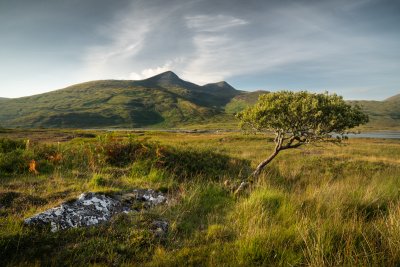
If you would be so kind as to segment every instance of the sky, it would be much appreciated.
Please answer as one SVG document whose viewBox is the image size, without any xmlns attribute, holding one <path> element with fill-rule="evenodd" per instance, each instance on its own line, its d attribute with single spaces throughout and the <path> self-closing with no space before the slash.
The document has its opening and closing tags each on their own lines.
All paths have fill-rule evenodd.
<svg viewBox="0 0 400 267">
<path fill-rule="evenodd" d="M 306 90 L 314 92 L 327 91 L 343 95 L 345 99 L 367 99 L 382 100 L 400 92 L 400 0 L 275 0 L 113 0 L 0 0 L 0 97 L 19 97 L 37 94 L 61 88 L 80 82 L 105 79 L 119 79 L 140 80 L 171 69 L 181 78 L 201 85 L 225 80 L 237 89 L 250 91 L 259 90 Z"/>
</svg>

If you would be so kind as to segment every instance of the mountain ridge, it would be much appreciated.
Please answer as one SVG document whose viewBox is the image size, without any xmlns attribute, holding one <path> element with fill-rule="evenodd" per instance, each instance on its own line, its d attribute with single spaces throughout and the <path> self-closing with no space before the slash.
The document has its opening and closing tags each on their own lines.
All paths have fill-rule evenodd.
<svg viewBox="0 0 400 267">
<path fill-rule="evenodd" d="M 182 79 L 172 71 L 168 71 L 143 80 L 101 80 L 84 82 L 41 94 L 12 99 L 0 98 L 0 126 L 5 127 L 23 127 L 32 128 L 36 127 L 55 128 L 82 128 L 115 127 L 127 128 L 154 127 L 165 128 L 212 123 L 217 122 L 221 125 L 226 123 L 235 124 L 234 114 L 255 103 L 260 95 L 269 92 L 261 90 L 250 92 L 238 90 L 225 81 L 210 83 L 201 86 Z M 382 128 L 400 126 L 400 93 L 383 101 L 368 101 L 362 100 L 348 101 L 349 103 L 360 105 L 371 117 L 370 125 Z"/>
<path fill-rule="evenodd" d="M 84 127 L 88 128 L 97 127 L 140 127 L 156 125 L 163 127 L 172 127 L 184 123 L 199 123 L 209 118 L 224 113 L 224 106 L 234 97 L 243 92 L 235 89 L 225 82 L 201 86 L 182 80 L 174 73 L 170 71 L 142 80 L 102 80 L 85 82 L 42 94 L 7 100 L 1 103 L 2 107 L 0 111 L 0 125 L 7 127 L 46 127 L 51 128 L 58 127 L 73 128 Z"/>
</svg>

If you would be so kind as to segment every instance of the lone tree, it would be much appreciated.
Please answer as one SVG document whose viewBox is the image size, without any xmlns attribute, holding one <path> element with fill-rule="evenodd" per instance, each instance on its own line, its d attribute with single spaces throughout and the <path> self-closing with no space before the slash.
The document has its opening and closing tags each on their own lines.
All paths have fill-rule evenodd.
<svg viewBox="0 0 400 267">
<path fill-rule="evenodd" d="M 345 138 L 345 134 L 352 128 L 368 122 L 368 116 L 361 111 L 360 107 L 347 104 L 342 97 L 335 94 L 330 95 L 327 93 L 321 94 L 311 93 L 304 91 L 299 92 L 281 91 L 279 92 L 265 94 L 260 96 L 258 102 L 253 106 L 248 108 L 237 115 L 240 120 L 240 125 L 243 129 L 258 132 L 273 132 L 275 136 L 274 140 L 275 148 L 272 154 L 258 165 L 252 175 L 257 177 L 264 167 L 268 164 L 277 156 L 280 151 L 296 148 L 306 144 L 318 142 L 340 142 Z"/>
</svg>

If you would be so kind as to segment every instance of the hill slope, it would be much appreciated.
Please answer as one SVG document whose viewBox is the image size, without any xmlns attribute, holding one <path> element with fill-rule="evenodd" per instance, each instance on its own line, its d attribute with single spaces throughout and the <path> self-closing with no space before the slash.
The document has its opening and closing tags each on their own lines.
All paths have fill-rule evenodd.
<svg viewBox="0 0 400 267">
<path fill-rule="evenodd" d="M 105 80 L 82 83 L 48 93 L 4 101 L 1 102 L 0 117 L 0 124 L 7 127 L 63 127 L 68 128 L 89 127 L 140 127 L 154 125 L 169 127 L 184 123 L 198 123 L 223 112 L 224 106 L 234 97 L 243 93 L 223 82 L 201 86 L 182 80 L 172 72 L 166 72 L 145 80 L 138 81 L 116 80 Z"/>
<path fill-rule="evenodd" d="M 387 102 L 395 102 L 400 103 L 400 94 L 396 94 L 398 95 L 395 95 L 385 100 Z"/>
<path fill-rule="evenodd" d="M 195 127 L 236 127 L 236 121 L 232 115 L 257 102 L 258 96 L 268 91 L 245 92 L 237 90 L 225 82 L 212 83 L 202 86 L 180 79 L 174 72 L 169 71 L 147 79 L 138 81 L 120 80 L 102 80 L 83 83 L 47 93 L 15 99 L 8 99 L 0 98 L 0 125 L 4 127 L 35 127 L 60 128 L 133 127 L 179 127 L 191 125 Z M 400 94 L 382 101 L 349 101 L 349 103 L 360 105 L 370 116 L 371 122 L 366 126 L 371 129 L 400 128 Z"/>
<path fill-rule="evenodd" d="M 391 128 L 395 127 L 398 128 L 400 127 L 400 95 L 396 95 L 383 101 L 350 101 L 351 103 L 360 105 L 365 112 L 370 115 L 370 122 L 367 126 L 378 129 Z"/>
<path fill-rule="evenodd" d="M 228 114 L 234 114 L 241 111 L 242 110 L 251 105 L 253 105 L 257 102 L 258 98 L 261 94 L 265 94 L 269 92 L 268 91 L 258 90 L 259 91 L 250 92 L 246 92 L 248 93 L 238 95 L 232 98 L 230 102 L 225 106 L 225 112 Z"/>
<path fill-rule="evenodd" d="M 383 101 L 367 101 L 363 100 L 357 101 L 348 101 L 348 103 L 355 105 L 359 105 L 365 113 L 369 114 L 370 122 L 363 128 L 367 128 L 371 130 L 400 130 L 400 93 L 387 99 Z M 258 100 L 259 95 L 269 92 L 267 91 L 255 91 L 242 94 L 236 96 L 225 106 L 225 110 L 227 114 L 233 114 L 246 108 L 247 106 L 252 105 Z"/>
</svg>

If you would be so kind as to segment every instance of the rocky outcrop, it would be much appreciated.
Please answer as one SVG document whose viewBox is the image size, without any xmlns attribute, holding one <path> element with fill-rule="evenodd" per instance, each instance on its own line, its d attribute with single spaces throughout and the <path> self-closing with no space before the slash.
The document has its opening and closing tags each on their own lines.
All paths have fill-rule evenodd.
<svg viewBox="0 0 400 267">
<path fill-rule="evenodd" d="M 63 203 L 59 206 L 50 209 L 26 219 L 23 221 L 27 225 L 45 226 L 49 225 L 52 232 L 64 229 L 96 225 L 109 221 L 111 217 L 119 213 L 126 213 L 136 210 L 132 208 L 135 203 L 143 204 L 142 207 L 147 208 L 155 206 L 166 202 L 167 198 L 162 194 L 150 189 L 138 189 L 128 193 L 122 194 L 108 195 L 100 193 L 82 193 L 77 199 Z M 156 232 L 163 232 L 168 230 L 168 223 L 164 221 L 158 221 L 153 223 Z"/>
</svg>

